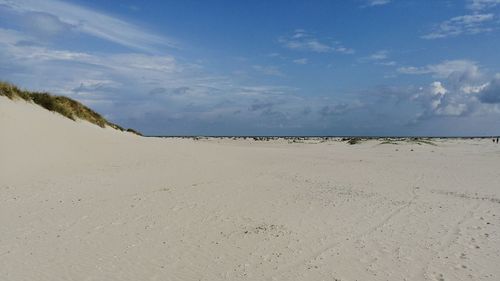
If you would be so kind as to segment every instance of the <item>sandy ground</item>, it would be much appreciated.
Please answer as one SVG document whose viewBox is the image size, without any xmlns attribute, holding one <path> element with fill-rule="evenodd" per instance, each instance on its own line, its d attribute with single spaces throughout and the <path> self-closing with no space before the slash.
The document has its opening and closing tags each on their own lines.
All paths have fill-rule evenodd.
<svg viewBox="0 0 500 281">
<path fill-rule="evenodd" d="M 410 144 L 382 144 L 375 140 L 352 146 L 337 141 L 293 143 L 285 141 L 258 142 L 247 140 L 201 140 L 144 138 L 69 120 L 33 105 L 0 98 L 0 280 L 272 280 L 500 280 L 500 147 L 489 140 L 436 140 L 437 146 Z"/>
</svg>

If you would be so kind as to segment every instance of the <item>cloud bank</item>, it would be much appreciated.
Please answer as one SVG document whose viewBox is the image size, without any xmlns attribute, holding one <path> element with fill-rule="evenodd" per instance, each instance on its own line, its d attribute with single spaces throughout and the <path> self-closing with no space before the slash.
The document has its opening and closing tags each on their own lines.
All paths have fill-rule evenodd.
<svg viewBox="0 0 500 281">
<path fill-rule="evenodd" d="M 95 37 L 131 48 L 144 51 L 155 52 L 165 47 L 174 47 L 178 45 L 175 41 L 153 33 L 137 26 L 111 16 L 69 3 L 55 0 L 0 0 L 0 5 L 12 12 L 16 13 L 16 16 L 24 18 L 30 26 L 34 27 L 38 31 L 43 31 L 49 33 L 58 33 L 62 31 L 69 30 Z"/>
</svg>

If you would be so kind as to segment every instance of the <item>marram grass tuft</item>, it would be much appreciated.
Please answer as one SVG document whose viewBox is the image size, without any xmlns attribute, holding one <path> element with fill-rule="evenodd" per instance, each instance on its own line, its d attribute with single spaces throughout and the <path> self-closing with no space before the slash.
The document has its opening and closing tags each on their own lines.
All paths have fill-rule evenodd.
<svg viewBox="0 0 500 281">
<path fill-rule="evenodd" d="M 72 120 L 81 119 L 97 125 L 104 128 L 104 127 L 108 126 L 121 131 L 125 131 L 125 129 L 115 124 L 108 121 L 96 112 L 77 101 L 64 96 L 57 96 L 47 93 L 33 92 L 22 90 L 10 83 L 0 81 L 0 96 L 5 96 L 11 100 L 18 99 L 22 99 L 36 104 L 43 107 L 48 110 L 58 113 Z M 140 133 L 132 129 L 127 129 L 126 131 L 139 135 L 142 135 Z"/>
</svg>

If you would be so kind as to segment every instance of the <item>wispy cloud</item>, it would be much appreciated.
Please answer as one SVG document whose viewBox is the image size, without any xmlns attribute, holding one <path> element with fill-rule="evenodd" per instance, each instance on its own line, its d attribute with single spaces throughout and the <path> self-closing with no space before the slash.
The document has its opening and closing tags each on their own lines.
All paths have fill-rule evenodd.
<svg viewBox="0 0 500 281">
<path fill-rule="evenodd" d="M 386 50 L 381 50 L 374 53 L 367 58 L 370 60 L 378 61 L 382 60 L 386 60 L 388 57 L 388 53 L 390 53 Z"/>
<path fill-rule="evenodd" d="M 435 64 L 417 67 L 413 66 L 400 67 L 398 70 L 399 73 L 406 74 L 414 75 L 431 74 L 435 78 L 447 78 L 454 77 L 455 80 L 470 80 L 480 78 L 481 74 L 478 64 L 476 62 L 468 60 L 453 60 L 449 61 L 445 61 L 438 64 Z"/>
<path fill-rule="evenodd" d="M 386 5 L 392 2 L 392 0 L 366 0 L 366 2 L 364 6 L 366 7 L 381 6 Z"/>
<path fill-rule="evenodd" d="M 285 47 L 292 50 L 308 51 L 318 53 L 328 53 L 333 52 L 345 54 L 353 54 L 354 50 L 350 48 L 345 47 L 337 41 L 332 41 L 328 43 L 315 37 L 313 34 L 301 29 L 297 29 L 292 35 L 288 36 L 283 36 L 278 39 L 281 44 Z"/>
<path fill-rule="evenodd" d="M 468 0 L 468 8 L 472 10 L 477 11 L 483 10 L 495 7 L 495 6 L 500 5 L 500 0 Z"/>
<path fill-rule="evenodd" d="M 293 60 L 293 63 L 303 65 L 308 64 L 308 62 L 309 62 L 307 58 L 299 58 L 301 59 L 297 59 Z"/>
<path fill-rule="evenodd" d="M 390 59 L 389 52 L 388 50 L 380 50 L 370 55 L 365 57 L 361 57 L 358 61 L 364 63 L 370 62 L 376 64 L 386 66 L 393 66 L 398 65 L 396 61 Z"/>
<path fill-rule="evenodd" d="M 5 54 L 9 54 L 11 60 L 15 60 L 19 63 L 33 63 L 65 61 L 82 64 L 89 66 L 109 68 L 118 71 L 127 72 L 142 71 L 146 72 L 148 71 L 170 73 L 179 70 L 179 66 L 177 66 L 174 58 L 166 55 L 157 55 L 138 53 L 111 54 L 105 55 L 93 54 L 85 52 L 79 52 L 61 49 L 56 49 L 38 45 L 37 46 L 35 38 L 13 30 L 4 29 L 0 28 L 0 36 L 5 39 L 0 45 L 0 49 L 2 49 Z"/>
<path fill-rule="evenodd" d="M 125 21 L 109 15 L 80 6 L 60 1 L 54 0 L 39 1 L 37 0 L 0 0 L 0 6 L 12 13 L 17 13 L 19 17 L 24 17 L 27 21 L 31 21 L 34 27 L 40 30 L 44 30 L 50 32 L 58 32 L 62 29 L 70 29 L 75 32 L 77 32 L 95 37 L 134 49 L 151 52 L 155 52 L 162 47 L 174 47 L 178 45 L 174 40 L 161 36 Z"/>
<path fill-rule="evenodd" d="M 284 74 L 278 67 L 274 66 L 267 66 L 259 65 L 255 65 L 254 64 L 253 69 L 265 75 L 282 77 L 285 76 Z"/>
<path fill-rule="evenodd" d="M 494 22 L 495 17 L 494 14 L 489 13 L 487 14 L 479 14 L 465 15 L 452 18 L 441 23 L 432 31 L 425 35 L 421 37 L 424 39 L 435 39 L 458 36 L 465 34 L 476 34 L 493 31 L 495 27 Z"/>
</svg>

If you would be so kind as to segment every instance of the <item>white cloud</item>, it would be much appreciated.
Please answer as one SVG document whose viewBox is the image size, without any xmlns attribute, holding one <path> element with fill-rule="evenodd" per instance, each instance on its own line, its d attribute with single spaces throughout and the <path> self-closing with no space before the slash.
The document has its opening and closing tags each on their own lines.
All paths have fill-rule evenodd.
<svg viewBox="0 0 500 281">
<path fill-rule="evenodd" d="M 397 62 L 395 61 L 385 61 L 378 63 L 378 64 L 386 66 L 396 66 L 397 64 Z"/>
<path fill-rule="evenodd" d="M 172 47 L 178 45 L 172 40 L 155 34 L 137 26 L 112 16 L 80 6 L 56 0 L 48 0 L 44 1 L 34 0 L 0 0 L 0 4 L 12 11 L 30 20 L 40 29 L 51 32 L 59 32 L 63 26 L 71 27 L 73 31 L 79 32 L 118 44 L 124 46 L 136 49 L 150 52 L 154 52 L 159 48 L 167 46 Z"/>
<path fill-rule="evenodd" d="M 386 50 L 382 50 L 373 54 L 368 57 L 371 60 L 386 60 L 388 57 L 388 51 Z"/>
<path fill-rule="evenodd" d="M 441 81 L 435 81 L 426 87 L 420 88 L 419 92 L 412 96 L 412 100 L 419 102 L 422 106 L 424 110 L 418 117 L 420 119 L 427 119 L 436 116 L 444 116 L 459 117 L 471 113 L 473 107 L 472 105 L 477 102 L 474 98 L 466 95 L 462 92 L 458 92 L 452 91 L 446 88 Z"/>
<path fill-rule="evenodd" d="M 432 76 L 444 80 L 432 82 L 429 86 L 422 87 L 411 96 L 411 100 L 418 102 L 422 106 L 423 110 L 417 118 L 421 120 L 438 116 L 447 117 L 457 117 L 486 114 L 494 111 L 495 104 L 500 103 L 500 75 L 495 76 L 490 82 L 485 83 L 485 78 L 476 63 L 464 60 L 458 60 L 456 61 L 447 61 L 439 64 L 418 68 L 411 68 L 411 74 L 420 74 L 425 73 L 434 75 Z"/>
<path fill-rule="evenodd" d="M 402 67 L 398 68 L 398 72 L 404 74 L 409 74 L 413 75 L 422 74 L 428 74 L 432 73 L 427 67 L 423 67 L 405 66 L 407 67 Z"/>
<path fill-rule="evenodd" d="M 299 58 L 301 59 L 296 59 L 292 61 L 296 64 L 304 65 L 308 63 L 308 59 L 306 58 Z"/>
<path fill-rule="evenodd" d="M 492 8 L 498 5 L 500 5 L 500 0 L 468 0 L 468 8 L 476 11 L 481 10 Z"/>
<path fill-rule="evenodd" d="M 102 63 L 101 65 L 106 66 L 106 65 L 115 69 L 125 71 L 125 70 L 134 71 L 141 71 L 144 73 L 151 72 L 168 73 L 172 73 L 176 72 L 181 71 L 183 66 L 178 65 L 173 57 L 165 55 L 151 55 L 131 53 L 126 53 L 124 54 L 118 54 L 109 56 L 109 60 Z"/>
<path fill-rule="evenodd" d="M 254 64 L 253 69 L 263 74 L 270 76 L 276 76 L 281 77 L 285 76 L 279 68 L 275 66 L 269 66 L 255 65 Z"/>
<path fill-rule="evenodd" d="M 366 6 L 380 6 L 385 5 L 391 3 L 391 0 L 367 0 Z"/>
<path fill-rule="evenodd" d="M 397 65 L 397 61 L 390 60 L 389 51 L 385 50 L 380 50 L 368 56 L 358 59 L 359 62 L 364 63 L 369 62 L 380 65 L 387 66 L 393 66 Z"/>
<path fill-rule="evenodd" d="M 487 14 L 477 14 L 467 15 L 455 17 L 441 23 L 431 32 L 421 37 L 424 39 L 435 39 L 451 37 L 457 36 L 465 34 L 477 34 L 486 32 L 490 32 L 494 30 L 494 26 L 488 24 L 492 23 L 495 18 L 494 14 L 489 13 Z"/>
<path fill-rule="evenodd" d="M 350 54 L 354 53 L 354 50 L 343 46 L 338 42 L 325 43 L 316 38 L 313 34 L 307 32 L 301 29 L 298 29 L 290 36 L 279 37 L 279 42 L 284 46 L 289 49 L 293 50 L 308 51 L 318 53 L 328 53 L 333 52 L 345 54 Z"/>
<path fill-rule="evenodd" d="M 452 60 L 450 61 L 445 61 L 438 64 L 429 65 L 421 67 L 407 66 L 409 67 L 399 67 L 398 72 L 405 74 L 418 75 L 427 74 L 431 74 L 435 78 L 452 78 L 459 81 L 468 80 L 478 79 L 482 75 L 476 62 L 471 61 L 467 60 Z"/>
</svg>

